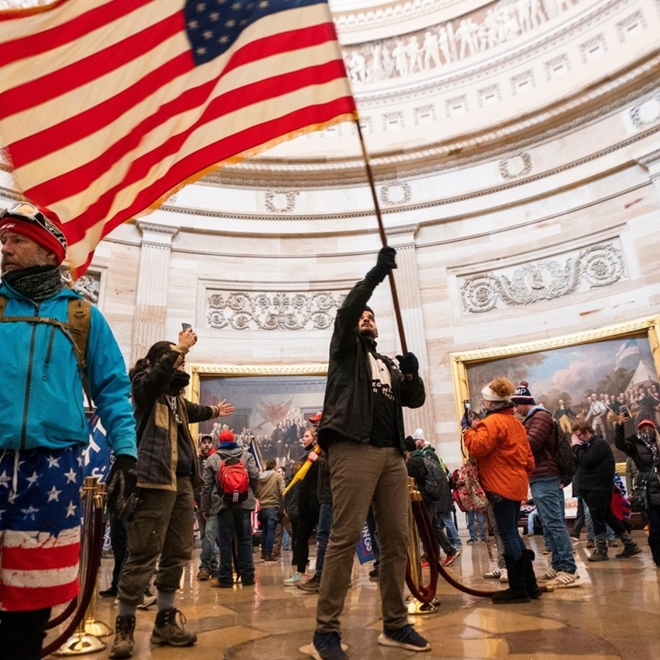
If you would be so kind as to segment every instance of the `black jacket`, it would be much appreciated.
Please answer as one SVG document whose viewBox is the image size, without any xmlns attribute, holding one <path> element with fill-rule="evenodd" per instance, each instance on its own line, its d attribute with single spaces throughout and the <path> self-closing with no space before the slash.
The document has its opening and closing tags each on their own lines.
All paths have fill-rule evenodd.
<svg viewBox="0 0 660 660">
<path fill-rule="evenodd" d="M 612 450 L 607 442 L 599 435 L 593 435 L 590 442 L 574 446 L 573 450 L 578 463 L 577 474 L 580 492 L 595 491 L 613 492 L 614 484 L 615 461 Z"/>
<path fill-rule="evenodd" d="M 370 438 L 373 417 L 372 376 L 367 354 L 375 347 L 358 333 L 358 322 L 375 288 L 379 281 L 368 274 L 364 279 L 358 282 L 348 294 L 337 314 L 330 348 L 328 377 L 318 438 L 320 445 L 326 452 L 331 441 L 337 439 L 345 439 L 366 444 Z M 397 423 L 401 452 L 404 452 L 404 426 L 401 406 L 417 408 L 423 405 L 425 400 L 425 392 L 423 380 L 416 373 L 410 381 L 403 376 L 396 365 L 388 357 L 380 356 L 390 369 L 393 391 L 395 395 Z"/>
<path fill-rule="evenodd" d="M 633 461 L 639 472 L 635 480 L 635 486 L 646 487 L 647 491 L 648 503 L 655 506 L 660 506 L 660 482 L 657 471 L 657 467 L 654 463 L 651 451 L 641 439 L 636 434 L 625 439 L 624 428 L 621 424 L 615 424 L 615 446 L 620 450 L 627 454 Z M 632 496 L 632 492 L 627 495 Z"/>
</svg>

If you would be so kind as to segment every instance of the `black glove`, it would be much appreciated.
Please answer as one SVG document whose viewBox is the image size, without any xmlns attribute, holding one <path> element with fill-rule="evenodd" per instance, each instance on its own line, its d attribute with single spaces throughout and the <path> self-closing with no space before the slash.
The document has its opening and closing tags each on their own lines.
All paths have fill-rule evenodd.
<svg viewBox="0 0 660 660">
<path fill-rule="evenodd" d="M 408 351 L 405 355 L 400 355 L 396 356 L 399 363 L 400 371 L 404 374 L 411 374 L 415 375 L 419 370 L 419 364 L 418 360 L 414 354 Z"/>
<path fill-rule="evenodd" d="M 108 508 L 118 512 L 122 509 L 128 499 L 135 489 L 137 481 L 136 459 L 130 455 L 122 454 L 116 457 L 107 480 L 106 489 L 108 496 Z"/>
<path fill-rule="evenodd" d="M 397 268 L 395 259 L 396 255 L 396 250 L 389 246 L 384 246 L 379 252 L 377 264 L 366 274 L 379 282 L 382 282 L 391 270 Z"/>
</svg>

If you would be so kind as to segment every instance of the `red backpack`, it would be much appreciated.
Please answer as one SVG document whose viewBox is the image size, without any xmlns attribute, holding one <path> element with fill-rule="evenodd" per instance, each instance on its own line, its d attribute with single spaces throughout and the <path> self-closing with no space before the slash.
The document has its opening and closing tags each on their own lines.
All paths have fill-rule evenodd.
<svg viewBox="0 0 660 660">
<path fill-rule="evenodd" d="M 246 465 L 242 459 L 229 457 L 221 461 L 218 472 L 218 480 L 220 496 L 225 504 L 235 504 L 247 500 L 249 489 L 249 476 Z"/>
</svg>

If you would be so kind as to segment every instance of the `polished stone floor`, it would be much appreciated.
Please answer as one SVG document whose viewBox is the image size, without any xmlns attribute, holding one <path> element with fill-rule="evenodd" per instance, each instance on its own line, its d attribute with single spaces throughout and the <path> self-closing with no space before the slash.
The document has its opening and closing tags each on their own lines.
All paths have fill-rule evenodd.
<svg viewBox="0 0 660 660">
<path fill-rule="evenodd" d="M 469 596 L 440 581 L 438 594 L 441 604 L 436 615 L 410 618 L 420 632 L 432 642 L 433 650 L 420 656 L 426 659 L 529 660 L 600 659 L 650 660 L 660 657 L 657 631 L 660 620 L 660 572 L 652 563 L 643 531 L 633 532 L 644 553 L 631 559 L 614 560 L 615 549 L 610 549 L 611 561 L 589 565 L 585 540 L 575 546 L 582 587 L 558 590 L 528 604 L 495 606 L 488 600 Z M 155 611 L 137 612 L 136 647 L 134 657 L 143 660 L 249 660 L 303 660 L 306 656 L 298 650 L 311 642 L 317 597 L 281 583 L 290 573 L 290 552 L 279 564 L 267 565 L 257 562 L 255 586 L 218 589 L 196 579 L 197 549 L 194 564 L 186 570 L 177 603 L 187 618 L 187 627 L 198 634 L 197 646 L 187 649 L 150 647 L 149 639 Z M 351 660 L 405 660 L 418 654 L 379 646 L 376 640 L 380 631 L 378 585 L 367 577 L 371 565 L 360 566 L 356 559 L 343 622 L 342 641 L 346 643 Z M 461 582 L 480 589 L 492 588 L 493 582 L 480 576 L 491 567 L 485 543 L 464 546 L 462 556 L 449 570 Z M 97 599 L 95 618 L 112 626 L 117 611 L 112 599 Z M 107 588 L 113 560 L 104 558 L 99 588 Z M 540 575 L 547 569 L 548 558 L 537 552 L 536 569 Z M 542 550 L 542 537 L 531 537 L 525 542 L 536 551 Z M 107 648 L 92 657 L 106 659 L 109 653 Z M 110 648 L 112 637 L 104 638 Z"/>
</svg>

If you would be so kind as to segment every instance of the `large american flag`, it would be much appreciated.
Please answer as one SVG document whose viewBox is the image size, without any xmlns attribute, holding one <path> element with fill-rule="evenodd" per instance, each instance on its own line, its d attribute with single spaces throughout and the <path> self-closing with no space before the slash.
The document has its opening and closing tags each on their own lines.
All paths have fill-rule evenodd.
<svg viewBox="0 0 660 660">
<path fill-rule="evenodd" d="M 69 241 L 68 263 L 79 276 L 88 265 L 98 242 L 119 224 L 159 205 L 180 186 L 198 178 L 218 164 L 239 161 L 305 130 L 312 130 L 355 117 L 355 106 L 326 0 L 63 0 L 46 8 L 0 12 L 0 137 L 11 162 L 16 181 L 30 202 L 53 209 L 63 221 Z"/>
</svg>

